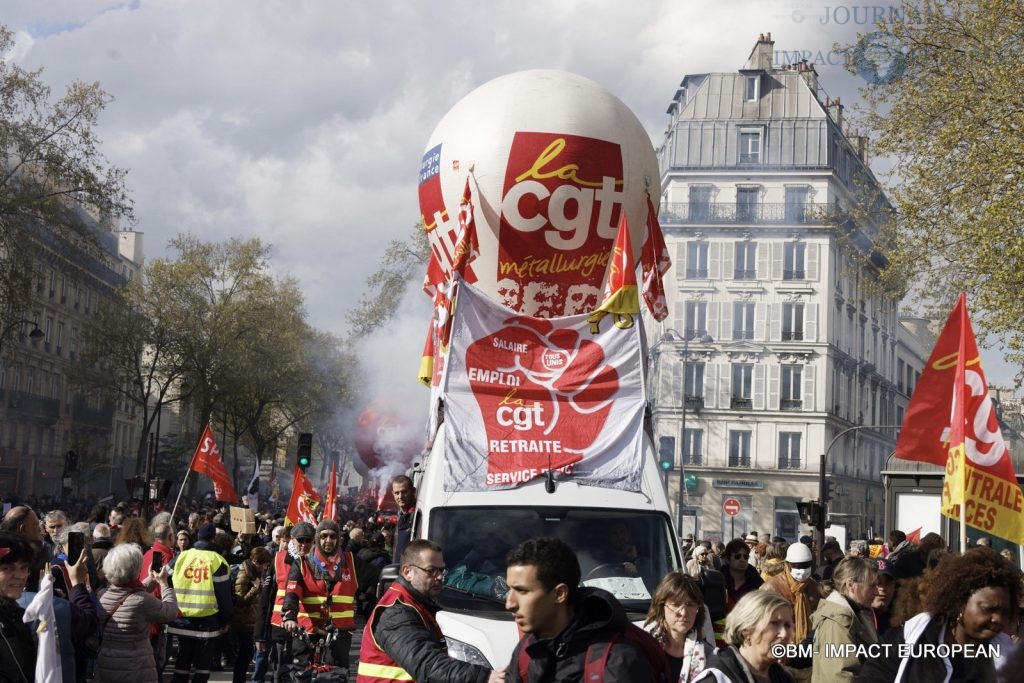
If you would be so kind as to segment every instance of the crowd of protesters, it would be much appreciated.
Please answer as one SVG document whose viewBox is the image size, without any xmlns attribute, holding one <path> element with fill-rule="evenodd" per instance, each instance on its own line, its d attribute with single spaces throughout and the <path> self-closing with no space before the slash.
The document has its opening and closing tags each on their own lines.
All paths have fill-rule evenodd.
<svg viewBox="0 0 1024 683">
<path fill-rule="evenodd" d="M 107 506 L 87 500 L 63 507 L 55 500 L 8 501 L 0 528 L 0 662 L 0 680 L 32 681 L 39 635 L 21 619 L 48 568 L 53 585 L 63 681 L 159 681 L 167 671 L 175 683 L 204 683 L 212 671 L 231 671 L 234 681 L 261 681 L 291 664 L 312 665 L 302 639 L 333 631 L 334 660 L 344 669 L 355 615 L 370 616 L 377 602 L 376 587 L 381 568 L 404 555 L 394 547 L 409 542 L 406 510 L 415 500 L 411 482 L 401 476 L 392 485 L 402 511 L 398 519 L 385 519 L 353 500 L 342 500 L 338 519 L 285 527 L 283 510 L 261 509 L 254 534 L 233 533 L 229 508 L 207 500 L 188 500 L 175 518 L 154 506 L 145 517 L 138 502 Z M 663 650 L 674 681 L 794 682 L 843 681 L 969 681 L 1024 680 L 1013 663 L 999 668 L 1021 636 L 1022 576 L 1013 556 L 992 550 L 984 538 L 964 553 L 953 553 L 940 535 L 928 534 L 915 543 L 895 529 L 886 539 L 854 540 L 846 550 L 827 536 L 820 551 L 810 536 L 791 540 L 753 533 L 722 543 L 682 537 L 683 569 L 667 575 L 653 593 L 647 626 Z M 412 590 L 420 583 L 434 593 L 439 575 L 422 578 L 423 564 L 401 568 Z M 898 646 L 964 645 L 932 656 L 908 656 Z M 509 680 L 533 680 L 530 667 L 508 673 Z M 78 557 L 69 556 L 74 533 L 86 541 Z M 311 600 L 326 604 L 319 618 L 305 606 Z M 523 610 L 517 595 L 510 592 L 508 609 Z M 814 645 L 781 654 L 778 645 Z M 441 551 L 415 546 L 424 558 Z M 499 674 L 471 670 L 471 678 Z M 433 595 L 421 596 L 429 608 Z"/>
</svg>

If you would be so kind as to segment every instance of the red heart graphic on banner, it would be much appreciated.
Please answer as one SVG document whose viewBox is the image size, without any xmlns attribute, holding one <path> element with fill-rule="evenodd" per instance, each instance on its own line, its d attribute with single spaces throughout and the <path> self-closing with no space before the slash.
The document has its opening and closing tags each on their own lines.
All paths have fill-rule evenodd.
<svg viewBox="0 0 1024 683">
<path fill-rule="evenodd" d="M 467 348 L 466 361 L 471 387 L 484 419 L 487 437 L 488 485 L 518 483 L 541 474 L 549 468 L 558 469 L 582 460 L 584 452 L 599 436 L 613 405 L 611 400 L 619 389 L 618 372 L 606 362 L 604 351 L 598 342 L 580 339 L 575 330 L 554 330 L 549 322 L 536 319 L 513 318 L 500 330 L 475 341 Z"/>
</svg>

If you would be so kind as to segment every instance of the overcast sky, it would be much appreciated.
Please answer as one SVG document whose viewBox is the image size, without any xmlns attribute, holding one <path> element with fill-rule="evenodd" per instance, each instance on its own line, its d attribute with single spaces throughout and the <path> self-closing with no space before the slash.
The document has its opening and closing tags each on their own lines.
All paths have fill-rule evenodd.
<svg viewBox="0 0 1024 683">
<path fill-rule="evenodd" d="M 113 164 L 125 168 L 148 258 L 166 255 L 167 240 L 183 230 L 211 241 L 257 236 L 273 247 L 274 269 L 303 283 L 311 323 L 345 337 L 345 316 L 390 239 L 407 236 L 418 219 L 417 174 L 430 133 L 447 110 L 472 89 L 499 75 L 531 68 L 558 68 L 589 77 L 619 97 L 638 115 L 657 146 L 668 123 L 666 108 L 684 74 L 736 70 L 743 65 L 759 33 L 772 31 L 777 51 L 808 51 L 827 92 L 853 104 L 861 79 L 842 70 L 833 43 L 849 43 L 873 28 L 865 23 L 868 4 L 763 0 L 507 1 L 417 0 L 367 1 L 155 0 L 4 0 L 0 20 L 18 34 L 14 58 L 27 68 L 45 68 L 43 79 L 59 93 L 71 80 L 98 81 L 115 98 L 99 122 L 104 153 Z M 369 346 L 384 360 L 372 372 L 387 392 L 427 399 L 414 380 L 428 314 L 425 296 L 410 297 L 400 321 Z M 987 362 L 993 380 L 1009 376 Z"/>
</svg>

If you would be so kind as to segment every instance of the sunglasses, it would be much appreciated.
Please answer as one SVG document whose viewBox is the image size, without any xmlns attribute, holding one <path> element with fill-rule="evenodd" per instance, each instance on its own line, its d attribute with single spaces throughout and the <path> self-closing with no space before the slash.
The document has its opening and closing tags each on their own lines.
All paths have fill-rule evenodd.
<svg viewBox="0 0 1024 683">
<path fill-rule="evenodd" d="M 795 569 L 806 569 L 811 567 L 811 562 L 801 562 L 799 563 L 790 563 L 790 566 Z"/>
</svg>

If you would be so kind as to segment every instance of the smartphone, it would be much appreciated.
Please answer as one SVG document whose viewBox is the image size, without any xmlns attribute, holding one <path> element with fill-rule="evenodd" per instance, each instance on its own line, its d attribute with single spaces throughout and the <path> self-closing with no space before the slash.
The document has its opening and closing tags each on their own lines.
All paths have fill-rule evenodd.
<svg viewBox="0 0 1024 683">
<path fill-rule="evenodd" d="M 156 572 L 160 572 L 162 568 L 162 553 L 158 552 L 154 552 L 152 556 L 151 571 Z"/>
<path fill-rule="evenodd" d="M 84 532 L 76 532 L 72 531 L 67 533 L 67 561 L 72 564 L 77 563 L 85 546 Z"/>
</svg>

